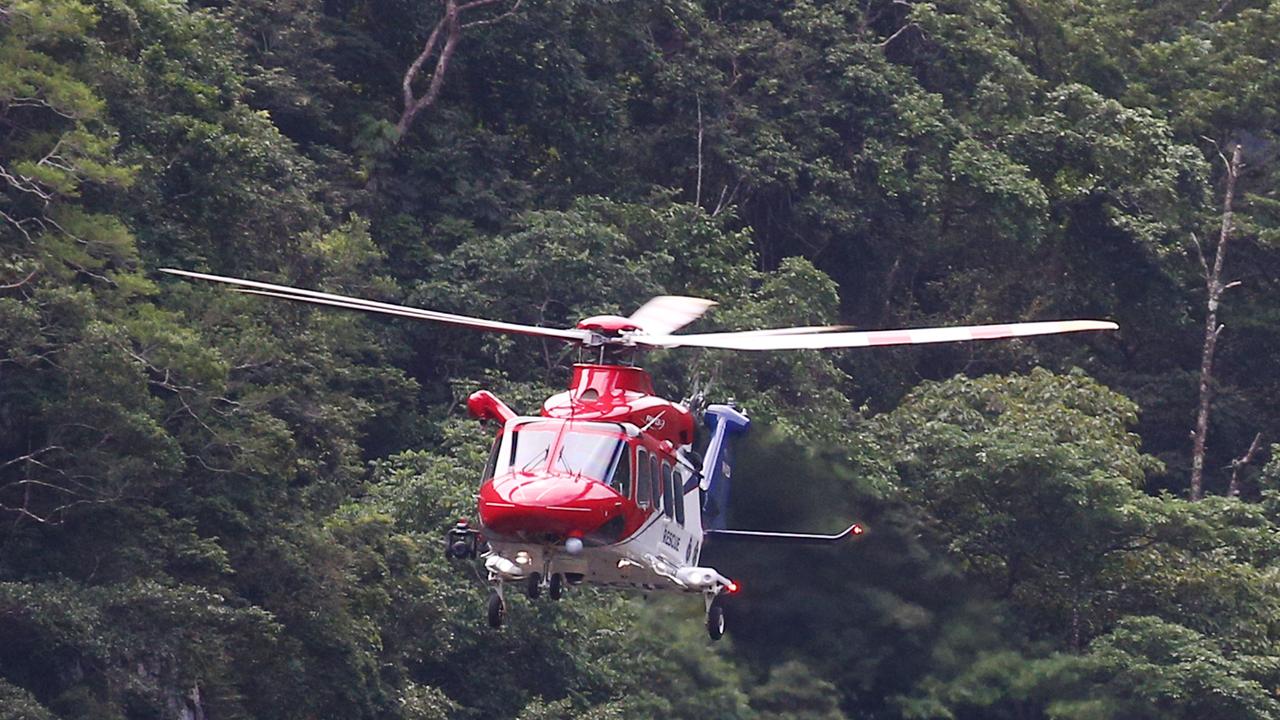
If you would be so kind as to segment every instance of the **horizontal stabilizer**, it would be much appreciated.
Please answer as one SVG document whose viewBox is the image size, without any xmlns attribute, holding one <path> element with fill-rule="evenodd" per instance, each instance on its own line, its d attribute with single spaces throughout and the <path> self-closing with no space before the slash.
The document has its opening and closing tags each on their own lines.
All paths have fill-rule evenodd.
<svg viewBox="0 0 1280 720">
<path fill-rule="evenodd" d="M 799 533 L 735 530 L 706 530 L 706 536 L 710 538 L 748 542 L 779 544 L 810 545 L 834 545 L 861 535 L 865 532 L 864 528 L 856 523 L 840 533 L 832 535 Z"/>
</svg>

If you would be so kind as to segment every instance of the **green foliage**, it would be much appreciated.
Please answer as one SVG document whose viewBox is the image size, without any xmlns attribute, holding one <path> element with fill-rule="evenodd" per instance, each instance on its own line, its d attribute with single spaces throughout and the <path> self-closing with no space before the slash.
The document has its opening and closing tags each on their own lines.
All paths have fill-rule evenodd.
<svg viewBox="0 0 1280 720">
<path fill-rule="evenodd" d="M 503 2 L 462 34 L 437 105 L 398 139 L 402 77 L 438 18 L 416 3 L 121 0 L 0 0 L 0 717 L 465 718 L 798 717 L 1010 718 L 1279 717 L 1280 445 L 1242 461 L 1256 432 L 1272 443 L 1280 426 L 1277 145 L 1277 3 L 846 2 L 526 2 L 510 17 Z M 470 511 L 490 436 L 460 416 L 465 395 L 484 386 L 530 414 L 563 382 L 573 357 L 553 344 L 325 311 L 153 277 L 172 265 L 515 321 L 564 327 L 597 313 L 627 313 L 655 294 L 691 294 L 719 302 L 693 331 L 848 323 L 868 328 L 1096 315 L 1120 321 L 1120 339 L 1062 338 L 855 353 L 652 352 L 645 360 L 664 395 L 735 399 L 757 424 L 736 473 L 733 522 L 744 527 L 832 531 L 857 518 L 870 532 L 840 551 L 708 548 L 710 562 L 745 584 L 730 612 L 732 640 L 708 648 L 696 599 L 644 600 L 577 588 L 559 605 L 514 599 L 509 628 L 493 633 L 482 622 L 485 583 L 477 567 L 444 561 L 439 531 Z M 1246 150 L 1225 299 L 1205 502 L 1182 500 L 1205 297 L 1196 246 L 1218 236 L 1222 148 L 1238 139 Z M 1222 496 L 1233 475 L 1242 495 Z"/>
<path fill-rule="evenodd" d="M 1060 376 L 1037 370 L 1025 377 L 958 378 L 916 390 L 896 411 L 877 421 L 902 453 L 898 465 L 904 491 L 925 510 L 941 541 L 967 577 L 983 584 L 990 596 L 1013 607 L 1019 641 L 1006 651 L 975 647 L 979 662 L 960 661 L 953 655 L 936 655 L 940 672 L 921 684 L 922 693 L 899 702 L 907 717 L 958 717 L 962 708 L 980 709 L 989 717 L 1014 717 L 1032 707 L 1052 717 L 1129 717 L 1166 714 L 1272 717 L 1276 707 L 1266 688 L 1276 686 L 1275 635 L 1280 606 L 1270 595 L 1276 569 L 1275 527 L 1262 508 L 1222 498 L 1195 504 L 1139 491 L 1144 471 L 1155 467 L 1125 427 L 1135 421 L 1133 405 L 1079 374 Z M 1042 652 L 1058 647 L 1075 655 Z"/>
</svg>

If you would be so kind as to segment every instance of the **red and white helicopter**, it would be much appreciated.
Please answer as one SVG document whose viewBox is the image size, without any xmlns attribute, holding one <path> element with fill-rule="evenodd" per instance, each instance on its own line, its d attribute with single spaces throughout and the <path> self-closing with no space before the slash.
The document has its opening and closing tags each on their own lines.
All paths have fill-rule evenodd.
<svg viewBox="0 0 1280 720">
<path fill-rule="evenodd" d="M 488 603 L 488 623 L 500 628 L 506 616 L 505 586 L 517 585 L 532 599 L 546 593 L 559 600 L 566 585 L 585 583 L 614 588 L 673 591 L 703 595 L 709 636 L 718 640 L 725 631 L 724 597 L 738 592 L 739 584 L 699 562 L 705 542 L 711 538 L 772 543 L 832 544 L 863 534 L 857 523 L 834 535 L 732 530 L 724 528 L 733 466 L 731 439 L 748 431 L 749 418 L 730 405 L 672 402 L 655 395 L 650 375 L 630 363 L 639 351 L 656 348 L 695 347 L 753 351 L 865 347 L 996 339 L 1118 328 L 1113 322 L 1076 320 L 859 332 L 828 326 L 680 335 L 673 333 L 698 318 L 715 303 L 699 298 L 664 296 L 654 298 L 628 317 L 606 315 L 583 319 L 575 328 L 559 329 L 489 320 L 255 281 L 165 268 L 167 273 L 236 286 L 242 292 L 333 307 L 564 341 L 591 353 L 593 361 L 575 363 L 569 389 L 546 399 L 539 416 L 522 416 L 484 389 L 468 397 L 470 414 L 500 425 L 478 494 L 478 528 L 464 519 L 446 533 L 447 555 L 457 559 L 482 557 L 492 588 Z M 702 454 L 695 451 L 696 426 L 701 423 L 709 430 Z"/>
</svg>

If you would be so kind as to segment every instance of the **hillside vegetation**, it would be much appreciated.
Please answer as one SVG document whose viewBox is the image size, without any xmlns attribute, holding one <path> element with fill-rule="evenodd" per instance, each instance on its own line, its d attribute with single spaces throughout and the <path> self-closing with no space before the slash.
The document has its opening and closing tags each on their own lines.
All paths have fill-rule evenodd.
<svg viewBox="0 0 1280 720">
<path fill-rule="evenodd" d="M 645 718 L 1096 720 L 1280 719 L 1280 465 L 1271 442 L 1280 442 L 1280 3 L 1273 0 L 855 0 L 479 0 L 0 0 L 0 719 Z M 660 351 L 644 359 L 664 394 L 734 398 L 756 421 L 734 485 L 734 527 L 830 532 L 857 518 L 871 531 L 839 550 L 708 551 L 708 560 L 742 583 L 725 642 L 707 642 L 700 603 L 576 590 L 560 603 L 513 600 L 508 627 L 494 632 L 483 622 L 485 582 L 476 568 L 444 562 L 441 532 L 473 507 L 490 433 L 465 417 L 465 395 L 485 386 L 525 413 L 565 383 L 574 355 L 553 344 L 275 302 L 158 275 L 160 266 L 203 270 L 524 323 L 567 326 L 590 314 L 629 312 L 654 294 L 687 294 L 719 301 L 697 331 L 843 323 L 866 329 L 1083 317 L 1115 319 L 1120 333 L 872 351 L 751 353 Z"/>
</svg>

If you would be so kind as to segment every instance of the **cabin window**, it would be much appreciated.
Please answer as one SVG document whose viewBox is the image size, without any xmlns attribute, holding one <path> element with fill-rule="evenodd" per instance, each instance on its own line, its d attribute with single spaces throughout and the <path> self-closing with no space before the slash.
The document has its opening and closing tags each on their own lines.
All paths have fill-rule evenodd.
<svg viewBox="0 0 1280 720">
<path fill-rule="evenodd" d="M 640 507 L 645 508 L 650 507 L 650 499 L 647 480 L 649 473 L 650 455 L 644 448 L 637 448 L 636 483 L 636 501 Z"/>
<path fill-rule="evenodd" d="M 664 499 L 664 512 L 668 518 L 674 518 L 675 498 L 675 494 L 673 488 L 673 477 L 672 468 L 669 462 L 664 461 L 662 464 L 662 484 Z"/>
<path fill-rule="evenodd" d="M 674 498 L 674 509 L 676 522 L 682 526 L 685 524 L 685 499 L 683 491 L 684 477 L 684 473 L 678 466 L 673 474 L 672 487 Z"/>
<path fill-rule="evenodd" d="M 650 461 L 649 488 L 652 505 L 655 509 L 661 508 L 663 495 L 659 461 L 657 455 L 651 455 Z"/>
</svg>

